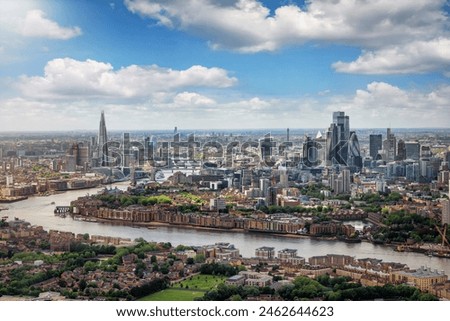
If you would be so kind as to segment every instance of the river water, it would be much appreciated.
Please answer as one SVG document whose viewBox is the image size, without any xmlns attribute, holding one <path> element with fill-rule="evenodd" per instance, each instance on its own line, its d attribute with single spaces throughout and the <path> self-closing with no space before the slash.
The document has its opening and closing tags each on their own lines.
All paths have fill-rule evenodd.
<svg viewBox="0 0 450 321">
<path fill-rule="evenodd" d="M 92 235 L 110 236 L 134 239 L 141 237 L 148 241 L 169 242 L 175 246 L 180 244 L 189 245 L 205 245 L 220 242 L 229 242 L 235 245 L 244 257 L 254 257 L 255 249 L 262 246 L 269 246 L 274 247 L 276 251 L 286 248 L 297 249 L 298 255 L 307 258 L 313 256 L 331 254 L 344 254 L 353 256 L 357 258 L 377 258 L 387 262 L 395 262 L 404 263 L 413 268 L 425 266 L 445 272 L 450 276 L 450 259 L 431 257 L 419 253 L 395 252 L 391 248 L 365 242 L 359 243 L 351 243 L 305 238 L 293 238 L 256 233 L 228 232 L 180 228 L 176 227 L 158 227 L 154 229 L 140 228 L 74 220 L 70 217 L 62 218 L 54 215 L 54 206 L 68 206 L 70 202 L 78 197 L 96 193 L 100 189 L 78 190 L 42 197 L 31 197 L 26 200 L 5 205 L 8 209 L 0 213 L 1 216 L 8 215 L 10 220 L 16 217 L 27 221 L 34 225 L 39 225 L 48 230 L 52 229 L 76 233 L 88 233 Z M 119 188 L 126 189 L 128 182 L 114 185 Z"/>
</svg>

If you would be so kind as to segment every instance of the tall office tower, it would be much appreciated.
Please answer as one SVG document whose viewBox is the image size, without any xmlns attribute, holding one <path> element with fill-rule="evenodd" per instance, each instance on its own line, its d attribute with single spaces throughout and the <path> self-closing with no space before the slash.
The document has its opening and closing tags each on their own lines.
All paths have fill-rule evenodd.
<svg viewBox="0 0 450 321">
<path fill-rule="evenodd" d="M 450 200 L 444 200 L 442 206 L 443 204 L 442 211 L 442 224 L 446 224 L 450 225 Z M 450 180 L 448 182 L 449 188 L 448 195 L 450 199 Z"/>
<path fill-rule="evenodd" d="M 262 192 L 263 197 L 266 197 L 268 193 L 268 190 L 270 186 L 270 180 L 266 178 L 262 178 L 261 180 L 260 178 L 260 189 Z"/>
<path fill-rule="evenodd" d="M 349 120 L 349 116 L 346 116 L 344 112 L 333 112 L 333 122 L 330 126 L 327 132 L 326 144 L 327 156 L 327 161 L 333 165 L 342 165 L 346 166 L 350 165 L 359 167 L 362 163 L 362 158 L 360 161 L 360 151 L 356 133 L 350 131 Z"/>
<path fill-rule="evenodd" d="M 405 145 L 406 159 L 419 160 L 420 158 L 420 144 L 419 142 L 415 142 L 409 141 L 410 142 L 405 142 Z"/>
<path fill-rule="evenodd" d="M 420 168 L 418 163 L 412 163 L 406 165 L 405 172 L 406 179 L 410 181 L 418 181 L 420 176 Z"/>
<path fill-rule="evenodd" d="M 278 189 L 275 187 L 269 187 L 268 190 L 266 198 L 266 202 L 267 206 L 276 206 L 277 204 L 277 199 Z"/>
<path fill-rule="evenodd" d="M 344 194 L 349 194 L 351 191 L 351 173 L 349 169 L 345 167 L 339 174 L 335 173 L 330 174 L 329 183 L 332 190 L 335 195 Z"/>
<path fill-rule="evenodd" d="M 405 160 L 406 158 L 406 147 L 405 142 L 401 139 L 400 138 L 397 144 L 397 155 L 396 160 Z"/>
<path fill-rule="evenodd" d="M 327 132 L 327 141 L 328 159 L 332 164 L 347 165 L 347 153 L 348 151 L 346 145 L 348 141 L 349 137 L 349 117 L 345 116 L 345 112 L 333 112 L 333 122 L 330 126 Z"/>
<path fill-rule="evenodd" d="M 101 112 L 101 117 L 100 121 L 99 130 L 97 141 L 97 156 L 99 160 L 98 165 L 101 166 L 108 166 L 109 156 L 109 154 L 107 142 L 107 132 L 105 120 L 104 111 Z"/>
<path fill-rule="evenodd" d="M 313 140 L 308 136 L 305 137 L 305 141 L 303 144 L 303 148 L 302 161 L 304 165 L 308 167 L 312 167 L 316 166 L 321 164 L 320 163 L 318 157 L 318 149 L 314 140 Z"/>
<path fill-rule="evenodd" d="M 282 188 L 286 188 L 289 187 L 289 183 L 288 176 L 287 172 L 285 168 L 284 168 L 279 171 L 280 173 L 280 185 Z"/>
<path fill-rule="evenodd" d="M 187 156 L 189 161 L 193 161 L 195 157 L 196 148 L 197 148 L 200 146 L 198 142 L 195 141 L 195 134 L 190 134 L 188 135 L 188 139 L 187 146 L 188 152 Z"/>
<path fill-rule="evenodd" d="M 287 129 L 287 135 L 286 139 L 287 137 L 286 142 L 288 142 L 290 141 L 290 131 L 288 127 Z"/>
<path fill-rule="evenodd" d="M 144 151 L 145 157 L 144 161 L 151 165 L 153 165 L 154 155 L 154 144 L 150 139 L 150 137 L 146 137 L 144 141 Z"/>
<path fill-rule="evenodd" d="M 391 128 L 387 128 L 387 134 L 386 139 L 383 143 L 383 149 L 386 156 L 386 161 L 391 162 L 389 161 L 394 161 L 396 156 L 396 139 L 395 135 L 391 132 Z"/>
<path fill-rule="evenodd" d="M 174 161 L 179 161 L 181 156 L 180 153 L 180 145 L 181 147 L 180 141 L 181 141 L 180 137 L 180 133 L 178 133 L 176 132 L 176 128 L 175 126 L 175 131 L 176 133 L 174 135 L 173 141 L 171 144 L 171 146 L 173 150 L 173 157 Z"/>
<path fill-rule="evenodd" d="M 344 140 L 348 139 L 350 135 L 349 116 L 345 116 L 345 112 L 341 112 L 339 111 L 337 112 L 333 112 L 333 123 L 337 125 L 338 126 L 340 131 L 339 134 L 341 139 Z"/>
<path fill-rule="evenodd" d="M 162 142 L 160 150 L 160 157 L 163 162 L 164 160 L 165 165 L 169 166 L 171 165 L 170 156 L 170 143 L 168 142 Z"/>
<path fill-rule="evenodd" d="M 360 152 L 360 147 L 358 139 L 356 134 L 353 130 L 352 132 L 351 130 L 350 135 L 348 142 L 348 155 L 347 162 L 348 166 L 359 168 L 362 168 L 362 158 Z"/>
<path fill-rule="evenodd" d="M 378 154 L 381 149 L 382 151 L 382 135 L 380 134 L 371 134 L 369 137 L 369 153 L 373 160 L 376 160 Z"/>
<path fill-rule="evenodd" d="M 82 166 L 84 166 L 89 163 L 90 148 L 88 143 L 79 143 L 78 154 L 77 161 L 77 165 Z"/>
<path fill-rule="evenodd" d="M 261 156 L 262 160 L 269 161 L 273 154 L 273 149 L 275 149 L 276 145 L 273 138 L 270 133 L 266 134 L 265 134 L 264 138 L 259 140 Z"/>
<path fill-rule="evenodd" d="M 346 194 L 350 193 L 351 189 L 350 187 L 351 181 L 351 174 L 349 169 L 343 169 L 339 175 L 340 178 L 342 178 L 342 193 Z"/>
<path fill-rule="evenodd" d="M 69 148 L 66 154 L 66 159 L 68 155 L 69 156 L 73 156 L 75 161 L 75 165 L 78 166 L 85 166 L 85 164 L 89 162 L 89 147 L 87 144 L 81 143 L 73 143 Z M 75 169 L 71 170 L 69 171 L 75 171 Z M 67 163 L 65 164 L 69 163 L 71 162 L 65 162 Z"/>
<path fill-rule="evenodd" d="M 242 169 L 241 172 L 241 186 L 245 187 L 246 186 L 250 186 L 252 183 L 253 173 L 251 169 Z"/>
<path fill-rule="evenodd" d="M 122 148 L 121 147 L 122 165 L 124 167 L 129 167 L 130 165 L 130 134 L 128 133 L 123 133 Z"/>
</svg>

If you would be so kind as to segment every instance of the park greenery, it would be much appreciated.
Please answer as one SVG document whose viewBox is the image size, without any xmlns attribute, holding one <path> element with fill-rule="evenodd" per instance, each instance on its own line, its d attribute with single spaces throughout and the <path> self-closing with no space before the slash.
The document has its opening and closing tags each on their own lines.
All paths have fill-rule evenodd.
<svg viewBox="0 0 450 321">
<path fill-rule="evenodd" d="M 290 284 L 283 286 L 277 290 L 270 287 L 266 287 L 260 288 L 252 286 L 240 286 L 220 284 L 215 288 L 205 293 L 203 297 L 195 300 L 214 301 L 237 300 L 244 300 L 249 298 L 266 294 L 273 295 L 278 295 L 281 299 L 290 301 L 307 300 L 329 300 L 333 301 L 348 300 L 356 301 L 367 300 L 398 300 L 405 301 L 412 300 L 416 301 L 427 300 L 437 300 L 436 297 L 430 294 L 420 292 L 417 288 L 405 285 L 393 285 L 389 284 L 382 286 L 363 286 L 359 283 L 352 282 L 348 277 L 335 277 L 333 278 L 328 275 L 322 275 L 315 279 L 311 279 L 307 277 L 298 277 Z"/>
<path fill-rule="evenodd" d="M 204 200 L 200 197 L 191 193 L 184 191 L 180 193 L 179 192 L 179 196 L 185 199 L 191 203 L 199 205 L 203 205 L 205 202 L 205 200 Z"/>
<path fill-rule="evenodd" d="M 144 297 L 138 300 L 145 301 L 191 301 L 203 297 L 206 292 L 215 288 L 219 285 L 225 282 L 227 277 L 218 275 L 207 275 L 201 274 L 191 276 L 179 282 L 174 283 L 168 288 L 150 295 Z"/>
<path fill-rule="evenodd" d="M 125 194 L 118 196 L 110 194 L 103 194 L 97 196 L 98 199 L 104 202 L 106 206 L 114 208 L 121 207 L 125 207 L 133 205 L 140 205 L 145 206 L 159 204 L 172 204 L 172 199 L 165 195 L 154 195 L 150 196 L 134 195 L 125 195 Z"/>
<path fill-rule="evenodd" d="M 441 242 L 441 237 L 435 228 L 439 223 L 434 219 L 426 217 L 413 213 L 409 213 L 403 210 L 398 211 L 382 211 L 382 225 L 374 234 L 374 238 L 387 242 L 392 242 L 403 243 L 408 240 L 412 240 L 416 242 Z"/>
</svg>

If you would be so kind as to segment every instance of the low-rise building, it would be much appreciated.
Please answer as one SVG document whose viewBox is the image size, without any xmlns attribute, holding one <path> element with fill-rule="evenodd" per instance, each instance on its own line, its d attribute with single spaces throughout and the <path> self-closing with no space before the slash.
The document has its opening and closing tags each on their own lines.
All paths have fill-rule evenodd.
<svg viewBox="0 0 450 321">
<path fill-rule="evenodd" d="M 275 256 L 275 249 L 274 247 L 270 247 L 262 246 L 264 247 L 257 248 L 255 251 L 255 255 L 257 258 L 269 260 L 269 259 L 273 259 Z"/>
<path fill-rule="evenodd" d="M 405 283 L 410 284 L 418 288 L 422 291 L 425 291 L 431 289 L 433 285 L 447 282 L 448 278 L 443 271 L 432 270 L 426 267 L 422 267 L 418 269 L 413 271 L 395 271 L 390 274 L 390 281 L 393 283 Z"/>
</svg>

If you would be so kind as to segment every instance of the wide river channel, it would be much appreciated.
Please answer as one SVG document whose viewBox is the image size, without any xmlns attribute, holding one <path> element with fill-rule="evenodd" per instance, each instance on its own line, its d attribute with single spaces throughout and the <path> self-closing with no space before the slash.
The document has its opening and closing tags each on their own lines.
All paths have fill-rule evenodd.
<svg viewBox="0 0 450 321">
<path fill-rule="evenodd" d="M 357 243 L 347 243 L 339 241 L 322 240 L 307 238 L 294 238 L 255 233 L 231 232 L 208 230 L 189 229 L 177 227 L 159 227 L 152 229 L 107 224 L 74 220 L 70 217 L 63 218 L 54 215 L 55 206 L 67 206 L 73 200 L 81 196 L 97 193 L 101 188 L 70 191 L 64 193 L 47 196 L 41 196 L 31 197 L 23 201 L 2 205 L 9 209 L 0 212 L 0 216 L 8 216 L 10 220 L 16 217 L 27 221 L 34 225 L 40 225 L 47 230 L 51 229 L 76 233 L 88 233 L 92 235 L 101 235 L 135 239 L 141 237 L 148 241 L 169 242 L 175 246 L 180 244 L 189 245 L 202 245 L 213 244 L 217 242 L 229 242 L 235 245 L 244 257 L 254 257 L 255 249 L 262 246 L 269 246 L 274 247 L 276 251 L 286 248 L 297 249 L 298 255 L 307 258 L 313 256 L 331 254 L 344 254 L 353 256 L 357 258 L 377 258 L 387 262 L 394 262 L 405 263 L 411 268 L 418 268 L 422 266 L 427 266 L 433 269 L 442 270 L 450 276 L 450 259 L 431 257 L 419 253 L 403 252 L 396 252 L 390 247 L 372 244 L 367 242 Z M 113 186 L 125 189 L 128 183 L 121 183 Z"/>
</svg>

